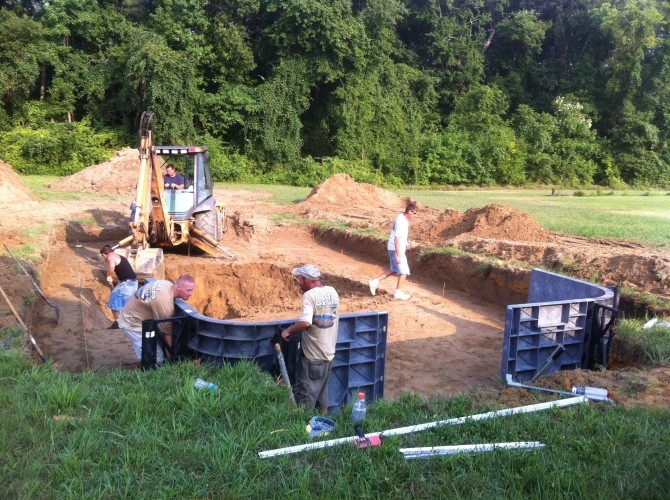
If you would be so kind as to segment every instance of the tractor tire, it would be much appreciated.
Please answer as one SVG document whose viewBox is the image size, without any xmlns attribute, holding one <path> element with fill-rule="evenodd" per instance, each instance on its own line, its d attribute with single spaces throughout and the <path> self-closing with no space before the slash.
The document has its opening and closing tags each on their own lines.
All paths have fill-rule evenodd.
<svg viewBox="0 0 670 500">
<path fill-rule="evenodd" d="M 195 215 L 195 219 L 194 226 L 202 231 L 206 233 L 218 242 L 221 240 L 222 235 L 219 212 L 214 208 L 213 208 L 205 212 L 200 212 Z"/>
</svg>

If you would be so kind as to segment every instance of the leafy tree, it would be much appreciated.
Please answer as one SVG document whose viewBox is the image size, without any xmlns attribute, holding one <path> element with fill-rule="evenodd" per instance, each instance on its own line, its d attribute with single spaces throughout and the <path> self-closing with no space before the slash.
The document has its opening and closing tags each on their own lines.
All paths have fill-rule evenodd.
<svg viewBox="0 0 670 500">
<path fill-rule="evenodd" d="M 573 185 L 577 186 L 592 183 L 598 170 L 598 160 L 601 155 L 601 145 L 591 127 L 593 123 L 584 112 L 583 105 L 571 98 L 558 97 L 554 103 L 554 114 L 537 113 L 525 105 L 520 106 L 514 117 L 513 122 L 527 155 L 527 176 L 535 182 L 550 184 Z M 605 177 L 613 181 L 618 178 L 617 173 L 610 170 Z"/>
<path fill-rule="evenodd" d="M 442 156 L 448 162 L 439 167 L 435 165 L 435 178 L 459 178 L 463 183 L 480 185 L 501 184 L 519 184 L 525 182 L 523 152 L 519 147 L 514 131 L 503 118 L 508 108 L 507 98 L 498 88 L 486 86 L 477 86 L 458 98 L 443 140 L 444 151 Z"/>
<path fill-rule="evenodd" d="M 257 160 L 278 163 L 290 163 L 298 160 L 302 146 L 302 123 L 300 117 L 307 110 L 309 103 L 309 91 L 313 77 L 312 71 L 303 60 L 283 60 L 268 81 L 256 88 L 254 94 L 256 104 L 246 122 L 246 152 Z"/>
<path fill-rule="evenodd" d="M 510 97 L 512 106 L 516 107 L 518 103 L 531 101 L 534 91 L 531 79 L 542 51 L 546 33 L 552 23 L 540 20 L 534 11 L 522 10 L 512 14 L 498 24 L 495 43 L 492 44 L 488 57 L 489 65 L 490 82 L 495 84 L 502 89 Z"/>
<path fill-rule="evenodd" d="M 38 90 L 39 77 L 42 65 L 47 55 L 46 44 L 42 27 L 39 23 L 22 15 L 18 15 L 8 9 L 0 9 L 0 96 L 3 105 L 0 109 L 0 123 L 8 125 L 3 116 L 6 112 L 10 116 L 21 108 L 24 103 L 31 97 L 35 98 L 39 97 Z"/>
</svg>

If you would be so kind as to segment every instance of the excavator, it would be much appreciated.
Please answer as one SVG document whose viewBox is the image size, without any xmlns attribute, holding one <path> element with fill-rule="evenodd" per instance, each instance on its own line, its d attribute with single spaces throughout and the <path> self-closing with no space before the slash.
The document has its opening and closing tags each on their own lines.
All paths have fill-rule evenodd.
<svg viewBox="0 0 670 500">
<path fill-rule="evenodd" d="M 232 254 L 219 244 L 225 229 L 225 209 L 223 203 L 216 201 L 213 195 L 213 182 L 210 169 L 208 148 L 204 146 L 154 146 L 152 130 L 154 114 L 146 111 L 141 114 L 139 133 L 140 137 L 139 154 L 140 165 L 135 199 L 131 205 L 130 225 L 131 235 L 120 241 L 113 248 L 122 248 L 120 253 L 127 258 L 141 281 L 147 278 L 163 279 L 165 275 L 163 249 L 185 244 L 192 245 L 212 256 L 234 258 Z M 166 187 L 164 183 L 164 169 L 171 164 L 185 179 L 183 189 Z"/>
</svg>

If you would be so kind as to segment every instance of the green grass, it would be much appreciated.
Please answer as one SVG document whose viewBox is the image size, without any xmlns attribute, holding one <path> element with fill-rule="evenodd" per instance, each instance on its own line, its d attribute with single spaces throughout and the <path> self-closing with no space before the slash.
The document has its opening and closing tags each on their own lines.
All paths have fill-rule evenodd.
<svg viewBox="0 0 670 500">
<path fill-rule="evenodd" d="M 410 197 L 424 205 L 442 210 L 450 208 L 462 211 L 491 204 L 509 205 L 531 214 L 544 229 L 586 237 L 626 240 L 649 245 L 670 244 L 670 232 L 666 230 L 670 222 L 670 193 L 663 191 L 608 191 L 590 190 L 580 191 L 581 195 L 576 196 L 577 191 L 555 191 L 549 187 L 540 189 L 487 189 L 439 190 L 420 188 L 410 188 L 393 190 L 397 195 Z M 216 183 L 216 188 L 265 192 L 272 195 L 267 201 L 280 205 L 294 204 L 304 200 L 311 193 L 311 188 L 279 185 Z M 99 199 L 101 195 L 57 191 L 46 188 L 46 184 L 59 179 L 54 176 L 21 176 L 25 183 L 36 195 L 47 201 Z M 105 199 L 114 197 L 101 196 Z"/>
<path fill-rule="evenodd" d="M 661 325 L 656 325 L 648 329 L 643 329 L 642 326 L 647 320 L 627 319 L 623 319 L 619 324 L 617 328 L 617 335 L 621 338 L 629 340 L 632 344 L 641 349 L 646 359 L 653 363 L 670 363 L 670 327 Z M 670 321 L 670 320 L 661 318 L 658 323 Z"/>
<path fill-rule="evenodd" d="M 583 196 L 575 196 L 575 191 L 553 191 L 548 187 L 541 189 L 493 189 L 435 190 L 420 188 L 412 188 L 392 190 L 397 194 L 417 201 L 424 205 L 442 210 L 451 209 L 462 211 L 491 204 L 509 205 L 528 213 L 545 229 L 585 237 L 625 240 L 649 245 L 670 244 L 670 232 L 666 229 L 670 223 L 670 193 L 663 191 L 610 191 L 604 192 L 596 190 L 582 191 Z M 268 201 L 279 204 L 293 204 L 303 200 L 310 194 L 311 188 L 253 184 L 230 184 L 218 183 L 216 188 L 270 192 L 273 197 Z"/>
<path fill-rule="evenodd" d="M 216 183 L 215 187 L 219 189 L 241 190 L 245 190 L 257 192 L 266 192 L 272 194 L 272 197 L 267 200 L 261 200 L 281 205 L 288 205 L 298 203 L 308 197 L 312 189 L 308 187 L 299 187 L 280 185 L 252 184 L 220 183 Z"/>
<path fill-rule="evenodd" d="M 284 389 L 249 363 L 216 369 L 186 363 L 164 366 L 153 372 L 128 371 L 73 373 L 57 371 L 47 365 L 31 366 L 17 350 L 0 350 L 0 477 L 5 498 L 98 498 L 102 497 L 165 498 L 362 498 L 489 498 L 494 495 L 504 498 L 662 498 L 669 485 L 670 410 L 626 409 L 611 405 L 591 404 L 450 426 L 385 439 L 382 446 L 362 451 L 347 445 L 267 459 L 258 459 L 257 452 L 308 443 L 305 425 L 313 413 L 291 406 Z M 502 408 L 479 393 L 447 399 L 405 395 L 396 402 L 379 401 L 370 405 L 366 427 L 371 432 L 486 412 Z M 398 448 L 507 441 L 542 441 L 547 447 L 532 452 L 508 451 L 405 461 Z M 336 428 L 326 439 L 352 436 L 347 407 L 335 418 Z M 220 388 L 214 392 L 198 392 L 191 387 L 196 376 L 215 382 Z M 544 394 L 536 393 L 537 402 L 546 400 Z"/>
<path fill-rule="evenodd" d="M 77 192 L 63 191 L 48 188 L 47 185 L 58 180 L 61 177 L 50 175 L 22 175 L 21 178 L 26 186 L 37 196 L 43 200 L 55 202 L 60 201 L 99 200 L 112 200 L 114 196 L 105 195 L 97 193 Z"/>
<path fill-rule="evenodd" d="M 12 249 L 12 254 L 20 261 L 27 261 L 33 264 L 39 263 L 42 259 L 40 247 L 32 243 L 27 243 Z M 32 228 L 28 228 L 24 230 L 31 238 L 42 233 L 32 234 Z M 17 270 L 17 272 L 21 272 L 19 266 L 15 263 L 13 263 Z M 9 257 L 9 253 L 3 249 L 3 253 Z"/>
<path fill-rule="evenodd" d="M 653 195 L 647 192 L 635 191 L 624 191 L 602 196 L 595 195 L 596 191 L 591 192 L 584 196 L 572 196 L 573 192 L 565 192 L 571 196 L 551 195 L 551 188 L 544 189 L 509 189 L 444 191 L 409 189 L 395 190 L 400 196 L 408 196 L 427 206 L 444 210 L 449 208 L 461 211 L 491 204 L 509 205 L 531 214 L 542 227 L 547 230 L 593 238 L 603 238 L 627 240 L 647 244 L 670 244 L 670 232 L 666 230 L 670 222 L 670 199 L 665 192 L 657 192 Z"/>
</svg>

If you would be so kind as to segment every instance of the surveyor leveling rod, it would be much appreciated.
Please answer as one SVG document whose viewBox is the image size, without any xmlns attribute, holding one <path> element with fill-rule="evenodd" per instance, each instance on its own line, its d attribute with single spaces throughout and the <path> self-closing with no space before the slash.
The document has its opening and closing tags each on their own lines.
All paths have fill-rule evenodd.
<svg viewBox="0 0 670 500">
<path fill-rule="evenodd" d="M 60 315 L 60 310 L 59 306 L 51 303 L 39 287 L 33 278 L 28 272 L 25 268 L 7 246 L 8 245 L 4 245 L 7 251 L 24 273 L 31 281 L 34 287 L 47 304 L 51 307 L 55 309 L 56 319 L 57 323 L 59 323 Z"/>
<path fill-rule="evenodd" d="M 14 308 L 9 299 L 2 288 L 0 286 L 0 292 L 4 298 L 11 311 L 17 320 L 21 325 L 24 329 L 40 358 L 43 362 L 47 361 L 44 355 L 41 350 L 37 344 L 35 339 L 30 333 L 27 327 Z"/>
</svg>

